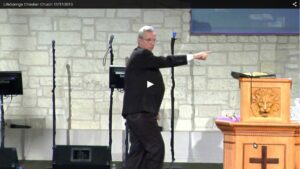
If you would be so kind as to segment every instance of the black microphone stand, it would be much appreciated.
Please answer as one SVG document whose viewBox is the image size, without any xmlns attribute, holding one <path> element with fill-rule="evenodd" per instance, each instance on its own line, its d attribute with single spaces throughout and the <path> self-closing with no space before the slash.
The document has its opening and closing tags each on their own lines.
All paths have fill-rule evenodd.
<svg viewBox="0 0 300 169">
<path fill-rule="evenodd" d="M 175 100 L 174 95 L 175 83 L 174 72 L 174 68 L 172 65 L 171 70 L 171 77 L 172 81 L 171 94 L 171 139 L 170 144 L 171 148 L 172 162 L 172 164 L 175 160 L 174 153 L 174 102 Z M 176 35 L 176 32 L 173 32 L 173 37 L 171 39 L 171 53 L 173 57 L 174 55 L 174 46 L 176 38 L 175 39 Z"/>
<path fill-rule="evenodd" d="M 1 112 L 1 146 L 0 148 L 4 148 L 5 134 L 5 125 L 4 112 L 3 103 L 4 105 L 3 99 L 3 95 L 0 95 Z"/>
<path fill-rule="evenodd" d="M 53 83 L 52 96 L 52 100 L 53 108 L 52 106 L 53 114 L 53 146 L 52 148 L 54 149 L 56 145 L 55 141 L 56 133 L 56 119 L 55 104 L 55 90 L 56 86 L 55 77 L 55 66 L 56 62 L 55 57 L 55 42 L 53 39 L 52 43 L 52 47 L 53 63 Z"/>
<path fill-rule="evenodd" d="M 110 100 L 109 116 L 109 146 L 111 152 L 112 149 L 112 116 L 113 100 L 113 95 L 114 89 L 115 88 L 111 87 Z M 110 65 L 113 65 L 114 56 L 113 52 L 112 43 L 112 38 L 109 44 L 110 58 Z"/>
<path fill-rule="evenodd" d="M 112 117 L 113 101 L 113 97 L 114 87 L 110 87 L 111 91 L 110 95 L 110 99 L 109 116 L 109 147 L 110 153 L 111 155 L 112 147 Z M 107 50 L 104 57 L 103 58 L 103 66 L 105 66 L 106 62 L 106 60 L 108 52 L 110 53 L 110 65 L 113 65 L 114 54 L 113 53 L 112 43 L 114 38 L 114 35 L 111 35 L 110 37 L 108 49 Z"/>
<path fill-rule="evenodd" d="M 71 84 L 71 75 L 70 66 L 68 63 L 66 66 L 68 78 L 68 102 L 69 106 L 68 104 L 69 109 L 68 107 L 69 112 L 68 121 L 67 137 L 67 145 L 70 145 L 70 132 L 72 124 L 72 103 L 71 105 L 72 96 L 71 91 L 72 93 Z"/>
</svg>

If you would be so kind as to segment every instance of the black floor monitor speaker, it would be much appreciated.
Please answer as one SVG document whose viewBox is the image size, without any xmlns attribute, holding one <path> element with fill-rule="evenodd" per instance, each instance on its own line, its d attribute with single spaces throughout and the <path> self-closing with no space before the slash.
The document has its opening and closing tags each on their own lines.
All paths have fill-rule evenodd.
<svg viewBox="0 0 300 169">
<path fill-rule="evenodd" d="M 19 164 L 17 154 L 16 148 L 0 148 L 0 169 L 17 169 L 18 166 L 19 168 Z"/>
<path fill-rule="evenodd" d="M 111 152 L 109 147 L 107 146 L 91 146 L 71 145 L 56 145 L 53 151 L 53 159 L 52 163 L 53 165 L 53 169 L 110 169 L 111 159 Z"/>
</svg>

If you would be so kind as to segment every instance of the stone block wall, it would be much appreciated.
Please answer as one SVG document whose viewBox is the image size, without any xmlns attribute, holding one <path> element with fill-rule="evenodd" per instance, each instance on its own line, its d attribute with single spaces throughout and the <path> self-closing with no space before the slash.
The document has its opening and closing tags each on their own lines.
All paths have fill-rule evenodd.
<svg viewBox="0 0 300 169">
<path fill-rule="evenodd" d="M 264 36 L 212 35 L 190 35 L 190 9 L 184 9 L 0 9 L 0 71 L 22 71 L 24 95 L 5 98 L 5 118 L 9 121 L 30 125 L 34 128 L 52 128 L 52 40 L 56 41 L 56 100 L 57 128 L 65 129 L 69 126 L 67 121 L 70 111 L 72 114 L 71 129 L 108 129 L 110 90 L 108 84 L 108 70 L 110 59 L 108 54 L 106 65 L 102 64 L 110 35 L 114 34 L 115 38 L 113 43 L 114 59 L 114 65 L 125 65 L 125 59 L 136 45 L 137 31 L 142 25 L 153 25 L 157 32 L 157 45 L 154 51 L 156 55 L 170 55 L 170 40 L 173 30 L 177 32 L 178 39 L 175 45 L 175 53 L 180 54 L 208 50 L 213 51 L 206 62 L 193 62 L 189 65 L 175 68 L 176 81 L 175 100 L 175 131 L 196 131 L 216 129 L 213 119 L 227 112 L 239 112 L 239 88 L 238 81 L 230 77 L 230 71 L 248 72 L 253 71 L 261 71 L 276 73 L 278 77 L 293 78 L 292 99 L 300 96 L 300 71 L 299 36 L 282 36 L 268 35 Z M 170 97 L 171 82 L 169 69 L 161 69 L 166 85 L 165 99 L 161 107 L 161 118 L 159 122 L 166 131 L 170 129 L 170 112 L 171 108 Z M 123 93 L 115 91 L 113 103 L 113 130 L 124 130 L 124 121 L 121 115 Z M 69 96 L 67 65 L 69 65 L 71 74 L 71 100 Z"/>
</svg>

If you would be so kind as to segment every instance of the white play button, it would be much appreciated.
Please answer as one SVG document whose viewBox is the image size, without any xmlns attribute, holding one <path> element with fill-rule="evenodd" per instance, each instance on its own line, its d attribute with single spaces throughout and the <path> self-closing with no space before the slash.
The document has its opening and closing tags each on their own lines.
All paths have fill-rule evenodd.
<svg viewBox="0 0 300 169">
<path fill-rule="evenodd" d="M 154 85 L 152 82 L 148 81 L 147 82 L 147 88 L 148 88 Z"/>
</svg>

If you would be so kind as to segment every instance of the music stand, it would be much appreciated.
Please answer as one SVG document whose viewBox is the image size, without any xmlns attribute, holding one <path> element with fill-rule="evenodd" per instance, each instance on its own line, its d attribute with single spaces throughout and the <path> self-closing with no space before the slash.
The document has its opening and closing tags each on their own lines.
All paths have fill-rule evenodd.
<svg viewBox="0 0 300 169">
<path fill-rule="evenodd" d="M 124 87 L 125 68 L 124 66 L 120 66 L 110 65 L 109 70 L 109 87 L 112 88 L 123 89 Z"/>
<path fill-rule="evenodd" d="M 1 113 L 1 146 L 0 148 L 4 148 L 5 132 L 5 118 L 4 120 L 3 97 L 5 95 L 21 95 L 23 94 L 22 77 L 21 71 L 0 71 L 0 95 Z"/>
<path fill-rule="evenodd" d="M 109 65 L 109 86 L 112 92 L 115 88 L 118 89 L 124 89 L 124 85 L 125 71 L 126 67 L 122 66 Z M 109 116 L 110 114 L 109 123 L 110 143 L 111 146 L 111 141 L 112 123 L 112 106 L 113 98 L 111 93 L 110 101 L 110 105 Z M 128 128 L 126 122 L 125 125 L 125 130 L 126 128 L 125 139 L 125 163 L 126 163 L 128 156 Z"/>
</svg>

